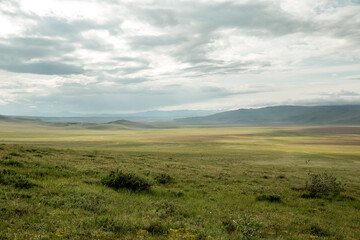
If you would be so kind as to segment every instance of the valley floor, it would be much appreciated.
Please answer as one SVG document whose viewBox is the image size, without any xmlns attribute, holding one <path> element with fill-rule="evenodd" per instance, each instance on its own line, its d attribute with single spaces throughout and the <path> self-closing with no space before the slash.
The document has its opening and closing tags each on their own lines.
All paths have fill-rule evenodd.
<svg viewBox="0 0 360 240">
<path fill-rule="evenodd" d="M 296 127 L 239 127 L 156 129 L 91 130 L 85 129 L 67 129 L 34 125 L 20 125 L 9 123 L 0 123 L 0 239 L 360 239 L 360 126 Z M 127 189 L 114 190 L 102 184 L 101 180 L 117 169 L 127 173 L 133 173 L 152 182 L 153 186 L 147 191 L 134 191 Z M 342 185 L 343 189 L 339 195 L 310 196 L 305 187 L 310 175 L 324 174 L 335 177 Z"/>
</svg>

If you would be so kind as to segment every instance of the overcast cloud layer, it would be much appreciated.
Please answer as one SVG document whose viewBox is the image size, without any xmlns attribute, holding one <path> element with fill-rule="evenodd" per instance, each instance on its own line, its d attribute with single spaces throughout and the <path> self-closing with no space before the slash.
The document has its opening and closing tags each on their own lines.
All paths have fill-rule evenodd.
<svg viewBox="0 0 360 240">
<path fill-rule="evenodd" d="M 160 1 L 72 0 L 0 0 L 0 114 L 26 114 L 31 115 L 72 113 L 115 113 L 154 110 L 196 109 L 219 110 L 286 104 L 309 105 L 342 104 L 360 104 L 360 0 L 330 0 L 206 1 L 186 1 L 164 0 Z"/>
</svg>

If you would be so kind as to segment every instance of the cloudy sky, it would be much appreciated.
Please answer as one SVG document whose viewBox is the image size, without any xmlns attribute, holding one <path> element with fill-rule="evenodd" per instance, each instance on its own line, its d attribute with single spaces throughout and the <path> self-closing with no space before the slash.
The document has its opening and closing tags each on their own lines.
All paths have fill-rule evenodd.
<svg viewBox="0 0 360 240">
<path fill-rule="evenodd" d="M 360 104 L 360 0 L 239 0 L 233 1 L 211 0 L 135 0 L 0 0 L 0 114 L 39 115 L 73 113 L 120 113 L 153 110 L 200 109 L 209 110 L 223 110 L 284 104 L 301 105 Z"/>
</svg>

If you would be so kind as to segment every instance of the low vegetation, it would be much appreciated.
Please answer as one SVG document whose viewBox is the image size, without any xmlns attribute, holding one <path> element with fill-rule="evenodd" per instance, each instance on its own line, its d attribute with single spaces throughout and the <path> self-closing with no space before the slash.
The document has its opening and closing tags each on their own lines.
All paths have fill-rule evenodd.
<svg viewBox="0 0 360 240">
<path fill-rule="evenodd" d="M 142 191 L 149 190 L 153 184 L 151 181 L 135 173 L 130 172 L 130 173 L 117 170 L 115 171 L 111 171 L 109 175 L 101 179 L 101 183 L 106 186 L 112 188 L 116 190 L 123 188 L 129 189 L 135 191 Z"/>
<path fill-rule="evenodd" d="M 34 187 L 32 186 L 36 186 L 24 176 L 19 174 L 18 175 L 16 171 L 6 169 L 2 169 L 4 170 L 0 171 L 0 184 L 6 185 L 10 185 L 16 188 L 24 189 L 28 189 Z"/>
<path fill-rule="evenodd" d="M 233 235 L 233 234 L 237 235 L 237 239 L 247 239 L 245 240 L 259 239 L 261 236 L 262 228 L 262 224 L 257 218 L 250 215 L 245 215 L 235 218 L 229 218 L 225 220 L 222 222 L 224 226 L 229 233 Z"/>
<path fill-rule="evenodd" d="M 154 180 L 159 184 L 167 184 L 171 183 L 175 181 L 175 179 L 168 174 L 166 173 L 157 173 L 156 175 L 155 173 Z"/>
<path fill-rule="evenodd" d="M 277 195 L 259 195 L 261 196 L 257 196 L 256 199 L 256 200 L 261 201 L 276 202 L 281 202 L 281 197 Z"/>
<path fill-rule="evenodd" d="M 309 178 L 306 184 L 305 190 L 308 192 L 309 196 L 313 198 L 327 196 L 336 196 L 340 194 L 344 189 L 341 182 L 337 181 L 337 178 L 333 175 L 325 172 L 320 174 L 314 173 L 309 173 Z"/>
<path fill-rule="evenodd" d="M 14 128 L 11 133 L 0 128 L 1 141 L 0 146 L 0 239 L 174 239 L 229 239 L 233 240 L 270 239 L 358 239 L 360 232 L 358 227 L 360 211 L 360 180 L 358 174 L 360 170 L 360 151 L 357 145 L 349 145 L 349 137 L 356 143 L 360 135 L 325 134 L 291 129 L 286 130 L 258 128 L 188 129 L 106 132 L 93 130 L 76 132 L 35 129 L 27 135 Z M 317 146 L 309 143 L 322 141 Z"/>
</svg>

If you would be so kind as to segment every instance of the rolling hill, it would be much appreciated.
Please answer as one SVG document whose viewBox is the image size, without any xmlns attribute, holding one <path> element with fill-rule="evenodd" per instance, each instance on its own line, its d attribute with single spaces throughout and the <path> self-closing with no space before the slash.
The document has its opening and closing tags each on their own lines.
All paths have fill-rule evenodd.
<svg viewBox="0 0 360 240">
<path fill-rule="evenodd" d="M 111 129 L 153 129 L 176 128 L 182 125 L 230 125 L 234 124 L 263 126 L 272 125 L 360 125 L 360 105 L 344 105 L 342 106 L 278 106 L 255 109 L 242 109 L 231 111 L 223 112 L 211 115 L 200 117 L 181 118 L 177 119 L 172 123 L 138 122 L 123 120 L 118 120 L 105 123 L 81 122 L 75 121 L 49 122 L 37 119 L 30 119 L 11 116 L 6 116 L 0 115 L 0 122 L 10 124 L 31 124 L 46 127 L 54 127 L 68 129 L 96 129 L 100 130 Z"/>
<path fill-rule="evenodd" d="M 109 122 L 105 125 L 111 125 L 113 126 L 120 125 L 126 127 L 132 128 L 147 129 L 155 129 L 170 128 L 174 128 L 178 127 L 174 124 L 160 123 L 153 123 L 141 122 L 137 122 L 125 120 L 118 120 L 116 121 Z M 102 124 L 104 125 L 106 124 Z"/>
<path fill-rule="evenodd" d="M 155 123 L 137 122 L 125 120 L 119 120 L 106 123 L 81 122 L 79 121 L 69 121 L 55 122 L 45 121 L 37 119 L 30 119 L 19 117 L 0 115 L 0 123 L 9 125 L 9 124 L 19 126 L 19 125 L 31 127 L 32 126 L 58 128 L 69 130 L 89 129 L 92 130 L 110 130 L 133 129 L 161 129 L 176 128 L 178 124 Z"/>
<path fill-rule="evenodd" d="M 19 117 L 8 116 L 4 115 L 0 115 L 0 122 L 17 123 L 37 123 L 42 121 L 35 119 L 30 119 Z"/>
<path fill-rule="evenodd" d="M 282 106 L 268 107 L 256 109 L 242 109 L 231 111 L 223 112 L 207 116 L 201 117 L 184 118 L 174 120 L 178 123 L 187 124 L 235 124 L 258 125 L 303 125 L 326 124 L 355 125 L 360 124 L 360 105 L 345 105 L 341 106 Z"/>
</svg>

